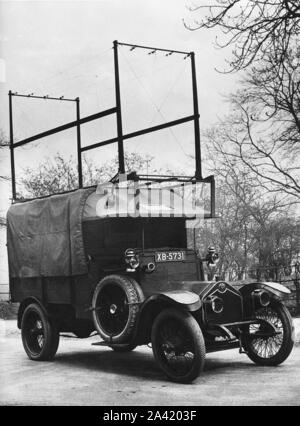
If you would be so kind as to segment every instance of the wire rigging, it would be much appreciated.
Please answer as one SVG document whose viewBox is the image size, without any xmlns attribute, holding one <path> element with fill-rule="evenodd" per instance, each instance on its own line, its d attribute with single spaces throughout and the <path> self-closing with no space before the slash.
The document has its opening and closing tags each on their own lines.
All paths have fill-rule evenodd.
<svg viewBox="0 0 300 426">
<path fill-rule="evenodd" d="M 107 49 L 106 49 L 99 54 L 97 54 L 93 55 L 90 59 L 88 59 L 83 62 L 82 59 L 74 64 L 67 67 L 51 75 L 47 78 L 41 81 L 42 84 L 51 80 L 56 77 L 64 74 L 70 70 L 70 69 L 74 70 L 74 68 L 78 68 L 80 66 L 85 66 L 90 63 L 94 61 L 99 61 L 99 58 L 101 58 L 106 55 L 110 50 L 111 52 L 111 48 Z"/>
<path fill-rule="evenodd" d="M 183 64 L 175 80 L 171 86 L 169 90 L 158 108 L 160 112 L 165 103 L 168 99 L 173 91 L 175 86 L 185 70 L 185 64 Z M 150 125 L 153 123 L 155 118 L 156 114 L 155 114 L 152 119 Z"/>
<path fill-rule="evenodd" d="M 165 123 L 166 122 L 167 122 L 166 118 L 163 114 L 158 106 L 143 83 L 141 79 L 137 74 L 125 55 L 124 54 L 121 49 L 121 53 L 127 64 L 129 68 L 144 91 L 147 96 L 159 115 L 161 116 Z M 168 128 L 168 129 L 174 140 L 178 145 L 184 154 L 187 155 L 180 142 L 173 131 L 172 128 Z M 153 51 L 150 52 L 150 54 L 155 53 L 154 49 Z"/>
</svg>

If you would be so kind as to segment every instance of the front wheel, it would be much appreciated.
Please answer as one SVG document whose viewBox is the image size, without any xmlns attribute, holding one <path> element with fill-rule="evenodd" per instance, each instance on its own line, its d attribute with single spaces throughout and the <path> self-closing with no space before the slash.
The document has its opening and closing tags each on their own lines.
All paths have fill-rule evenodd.
<svg viewBox="0 0 300 426">
<path fill-rule="evenodd" d="M 151 337 L 154 356 L 159 366 L 172 381 L 183 383 L 188 383 L 193 381 L 200 373 L 203 369 L 205 360 L 205 345 L 203 336 L 200 327 L 192 315 L 187 312 L 174 309 L 166 309 L 161 312 L 154 321 Z"/>
<path fill-rule="evenodd" d="M 242 338 L 242 344 L 250 359 L 257 364 L 265 366 L 275 366 L 281 364 L 287 359 L 291 352 L 294 344 L 293 327 L 292 319 L 290 314 L 286 307 L 281 302 L 271 301 L 270 305 L 266 307 L 258 309 L 255 313 L 255 317 L 266 321 L 266 323 L 258 324 L 252 324 Z"/>
<path fill-rule="evenodd" d="M 21 327 L 22 342 L 26 353 L 31 360 L 41 361 L 53 359 L 57 351 L 59 343 L 59 333 L 55 323 L 49 318 L 41 307 L 37 303 L 33 303 L 25 308 L 22 318 Z"/>
</svg>

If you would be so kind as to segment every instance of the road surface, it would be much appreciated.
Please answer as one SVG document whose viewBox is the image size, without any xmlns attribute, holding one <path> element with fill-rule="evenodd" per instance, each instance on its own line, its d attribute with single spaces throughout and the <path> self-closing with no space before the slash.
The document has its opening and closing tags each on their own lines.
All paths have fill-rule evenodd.
<svg viewBox="0 0 300 426">
<path fill-rule="evenodd" d="M 269 368 L 256 366 L 244 355 L 240 355 L 237 350 L 208 354 L 204 373 L 191 385 L 182 385 L 169 382 L 155 364 L 151 349 L 147 347 L 140 347 L 130 354 L 115 353 L 110 349 L 91 345 L 92 341 L 97 341 L 97 336 L 82 340 L 78 339 L 62 338 L 55 361 L 49 362 L 35 362 L 28 359 L 23 349 L 20 336 L 14 321 L 9 333 L 3 331 L 4 321 L 0 328 L 0 405 L 152 405 L 196 405 L 300 405 L 300 346 L 296 347 L 289 358 L 281 367 Z"/>
</svg>

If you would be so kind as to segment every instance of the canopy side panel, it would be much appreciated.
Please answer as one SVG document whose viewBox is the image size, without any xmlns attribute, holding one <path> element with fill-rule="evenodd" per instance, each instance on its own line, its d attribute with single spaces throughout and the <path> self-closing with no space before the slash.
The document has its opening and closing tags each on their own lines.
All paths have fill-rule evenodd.
<svg viewBox="0 0 300 426">
<path fill-rule="evenodd" d="M 87 273 L 87 269 L 82 234 L 82 226 L 81 222 L 83 209 L 86 199 L 93 189 L 83 189 L 71 193 L 51 196 L 22 203 L 13 204 L 7 214 L 7 241 L 10 278 L 18 278 L 72 276 L 79 275 Z"/>
</svg>

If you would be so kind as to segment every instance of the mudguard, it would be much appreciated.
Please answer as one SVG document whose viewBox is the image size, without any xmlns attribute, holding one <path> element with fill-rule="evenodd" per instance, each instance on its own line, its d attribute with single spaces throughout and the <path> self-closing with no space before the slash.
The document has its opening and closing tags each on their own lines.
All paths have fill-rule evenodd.
<svg viewBox="0 0 300 426">
<path fill-rule="evenodd" d="M 194 292 L 182 290 L 162 292 L 149 297 L 142 303 L 137 320 L 133 337 L 127 344 L 133 346 L 150 343 L 151 339 L 151 329 L 156 316 L 164 309 L 171 307 L 192 312 L 201 309 L 202 303 L 198 295 Z M 109 344 L 101 342 L 101 344 L 107 345 Z M 115 345 L 108 345 L 112 347 Z M 122 346 L 126 347 L 126 344 Z"/>
<path fill-rule="evenodd" d="M 258 289 L 263 289 L 269 293 L 276 299 L 280 300 L 285 298 L 287 295 L 291 293 L 289 289 L 286 287 L 278 283 L 272 282 L 254 282 L 256 283 L 247 284 L 242 287 L 239 289 L 242 294 L 244 297 L 250 294 L 253 290 Z"/>
<path fill-rule="evenodd" d="M 199 297 L 196 293 L 190 291 L 182 290 L 176 290 L 172 291 L 162 292 L 152 296 L 148 299 L 146 303 L 150 303 L 155 301 L 164 301 L 184 308 L 189 311 L 196 311 L 201 307 L 202 303 Z"/>
<path fill-rule="evenodd" d="M 158 314 L 164 309 L 172 307 L 190 312 L 194 312 L 201 308 L 202 303 L 199 297 L 196 293 L 185 290 L 176 290 L 172 291 L 168 291 L 155 294 L 147 298 L 143 303 L 140 310 L 136 327 L 135 334 L 132 341 L 133 344 L 146 344 L 151 341 L 151 332 L 153 323 Z"/>
<path fill-rule="evenodd" d="M 38 304 L 44 312 L 47 317 L 49 316 L 47 311 L 40 299 L 31 296 L 23 300 L 20 305 L 18 311 L 17 322 L 17 326 L 20 330 L 21 326 L 22 318 L 24 312 L 26 308 L 29 304 L 34 303 Z"/>
</svg>

